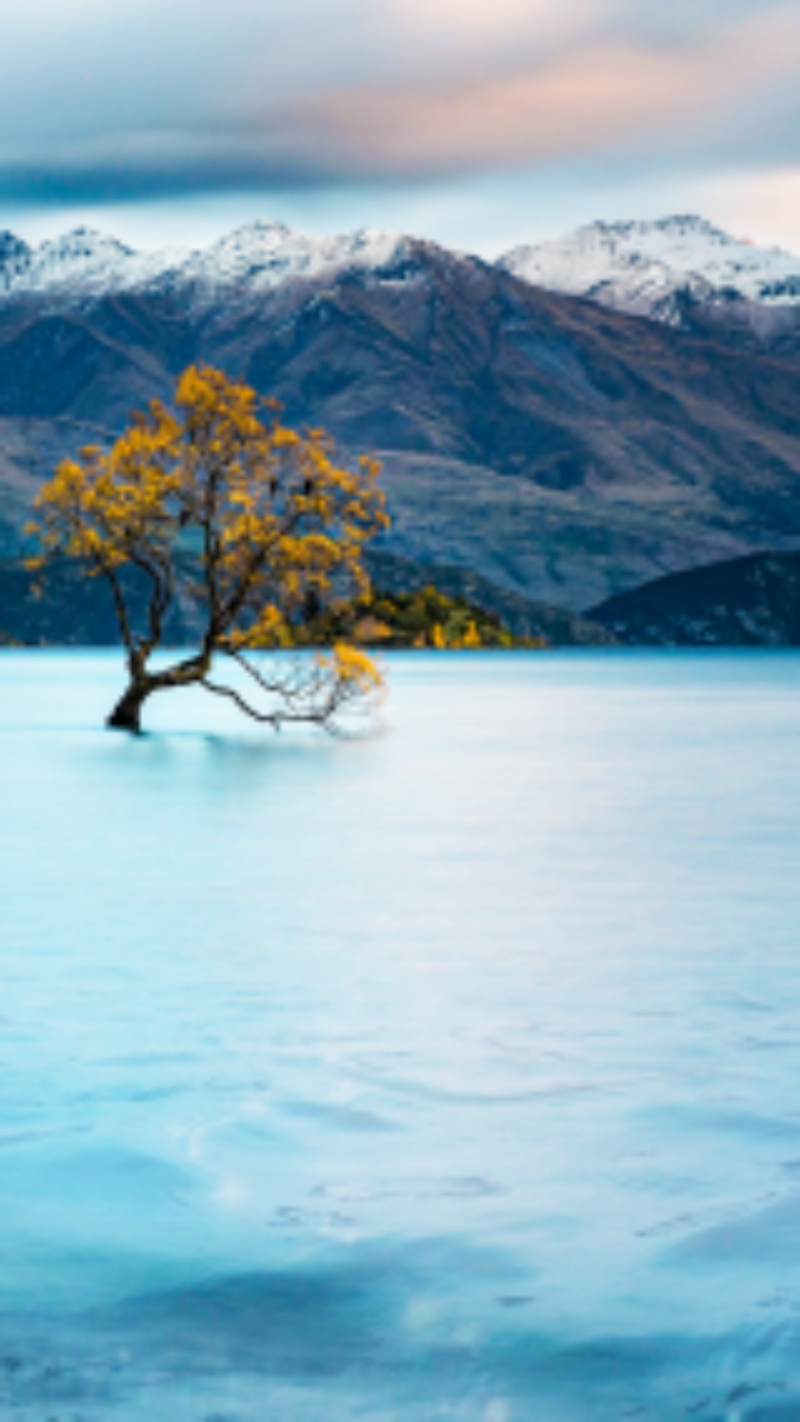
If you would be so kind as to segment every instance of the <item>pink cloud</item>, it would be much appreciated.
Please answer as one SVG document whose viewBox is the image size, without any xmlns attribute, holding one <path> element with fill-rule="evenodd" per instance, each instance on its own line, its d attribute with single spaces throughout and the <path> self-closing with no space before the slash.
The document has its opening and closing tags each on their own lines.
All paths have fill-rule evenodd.
<svg viewBox="0 0 800 1422">
<path fill-rule="evenodd" d="M 364 85 L 305 99 L 283 114 L 282 130 L 303 152 L 335 171 L 339 166 L 362 176 L 422 177 L 555 160 L 641 146 L 642 141 L 667 135 L 685 145 L 702 122 L 731 112 L 796 71 L 800 58 L 800 17 L 795 11 L 771 11 L 718 32 L 713 42 L 668 48 L 629 42 L 586 44 L 519 71 L 490 77 L 475 76 L 442 83 Z"/>
</svg>

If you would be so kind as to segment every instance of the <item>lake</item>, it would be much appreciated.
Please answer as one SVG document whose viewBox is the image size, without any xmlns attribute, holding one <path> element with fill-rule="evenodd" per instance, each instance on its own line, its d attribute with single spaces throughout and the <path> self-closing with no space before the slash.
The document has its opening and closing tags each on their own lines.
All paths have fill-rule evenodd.
<svg viewBox="0 0 800 1422">
<path fill-rule="evenodd" d="M 788 1422 L 800 1416 L 800 655 L 716 653 L 412 654 L 387 658 L 392 689 L 382 734 L 352 742 L 310 732 L 270 735 L 204 693 L 170 693 L 148 706 L 149 734 L 136 740 L 101 729 L 121 680 L 120 659 L 107 653 L 0 653 L 0 1416 L 19 1422 L 528 1422 L 603 1422 L 625 1418 Z"/>
</svg>

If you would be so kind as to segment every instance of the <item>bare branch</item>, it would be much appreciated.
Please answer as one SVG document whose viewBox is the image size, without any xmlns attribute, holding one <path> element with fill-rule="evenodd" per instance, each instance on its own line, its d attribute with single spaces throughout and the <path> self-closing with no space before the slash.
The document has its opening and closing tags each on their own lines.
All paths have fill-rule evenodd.
<svg viewBox="0 0 800 1422">
<path fill-rule="evenodd" d="M 214 694 L 229 698 L 247 715 L 263 724 L 270 724 L 275 730 L 279 729 L 281 717 L 260 712 L 251 706 L 246 701 L 235 689 L 220 685 L 211 681 L 206 676 L 199 679 L 201 685 Z"/>
</svg>

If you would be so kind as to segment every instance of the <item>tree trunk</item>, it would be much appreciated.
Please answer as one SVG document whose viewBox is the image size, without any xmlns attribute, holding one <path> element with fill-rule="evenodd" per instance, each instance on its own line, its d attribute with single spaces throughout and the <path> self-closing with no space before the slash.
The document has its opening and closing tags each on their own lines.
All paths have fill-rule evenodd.
<svg viewBox="0 0 800 1422">
<path fill-rule="evenodd" d="M 141 711 L 145 701 L 156 688 L 155 684 L 148 679 L 132 680 L 106 722 L 109 728 L 120 729 L 138 734 L 141 730 Z"/>
</svg>

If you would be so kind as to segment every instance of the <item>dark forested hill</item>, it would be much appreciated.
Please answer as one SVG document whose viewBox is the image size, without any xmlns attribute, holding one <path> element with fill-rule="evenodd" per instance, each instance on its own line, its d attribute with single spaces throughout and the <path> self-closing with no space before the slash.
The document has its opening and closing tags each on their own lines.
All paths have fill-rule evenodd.
<svg viewBox="0 0 800 1422">
<path fill-rule="evenodd" d="M 634 645 L 677 646 L 800 646 L 800 553 L 763 553 L 698 568 L 688 572 L 658 579 L 633 591 L 610 599 L 587 614 L 603 624 L 620 642 Z"/>
</svg>

